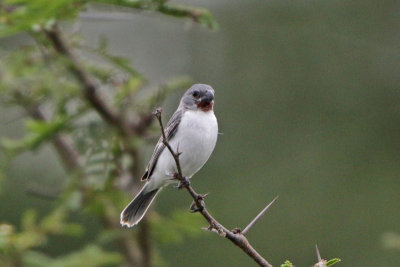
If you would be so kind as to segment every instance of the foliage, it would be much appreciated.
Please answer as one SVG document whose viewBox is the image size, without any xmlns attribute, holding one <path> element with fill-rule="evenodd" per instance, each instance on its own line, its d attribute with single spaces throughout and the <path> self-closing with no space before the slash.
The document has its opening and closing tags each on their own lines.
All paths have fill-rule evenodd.
<svg viewBox="0 0 400 267">
<path fill-rule="evenodd" d="M 333 265 L 341 261 L 342 260 L 338 258 L 334 258 L 329 260 L 326 262 L 326 264 L 328 267 Z"/>
<path fill-rule="evenodd" d="M 42 27 L 47 28 L 51 27 L 55 20 L 62 20 L 75 18 L 79 12 L 89 3 L 96 3 L 114 5 L 142 10 L 156 11 L 167 15 L 180 18 L 182 17 L 189 18 L 211 29 L 215 29 L 219 26 L 209 11 L 203 8 L 185 6 L 167 3 L 167 1 L 153 0 L 136 0 L 132 1 L 126 0 L 59 0 L 55 1 L 39 0 L 5 0 L 0 11 L 0 37 L 2 37 L 24 31 L 36 30 Z"/>
<path fill-rule="evenodd" d="M 16 138 L 0 138 L 0 147 L 7 160 L 0 158 L 0 178 L 6 177 L 3 163 L 26 151 L 34 151 L 48 144 L 54 145 L 69 177 L 61 193 L 30 192 L 40 197 L 52 198 L 52 210 L 46 215 L 40 215 L 34 210 L 25 210 L 19 226 L 6 223 L 0 224 L 0 259 L 2 266 L 84 266 L 125 265 L 149 266 L 152 248 L 147 247 L 152 240 L 165 244 L 179 243 L 188 237 L 197 238 L 203 225 L 201 216 L 183 211 L 177 211 L 165 218 L 154 212 L 150 218 L 142 222 L 140 231 L 133 234 L 119 226 L 119 212 L 132 196 L 125 191 L 138 191 L 138 184 L 131 181 L 138 180 L 141 174 L 138 165 L 141 160 L 139 150 L 152 135 L 151 128 L 152 117 L 148 116 L 172 91 L 189 86 L 190 80 L 184 76 L 173 79 L 156 88 L 147 88 L 147 81 L 125 58 L 109 54 L 106 40 L 101 40 L 98 47 L 87 47 L 77 35 L 60 31 L 60 21 L 73 20 L 89 3 L 118 6 L 131 9 L 149 11 L 179 18 L 187 18 L 210 29 L 216 29 L 218 25 L 209 11 L 203 8 L 184 6 L 161 0 L 61 0 L 54 1 L 40 0 L 6 0 L 0 3 L 0 37 L 9 37 L 18 33 L 31 38 L 28 44 L 7 52 L 0 63 L 0 93 L 2 105 L 21 108 L 26 113 L 24 137 Z M 79 212 L 93 217 L 101 226 L 96 233 L 96 239 L 89 241 L 75 251 L 58 256 L 46 254 L 43 249 L 54 236 L 82 236 L 89 227 L 79 223 L 70 215 Z M 341 260 L 335 258 L 323 263 L 330 266 Z M 286 261 L 281 267 L 293 267 L 292 262 Z M 79 52 L 79 62 L 73 56 Z M 69 40 L 61 45 L 60 40 Z M 109 114 L 117 114 L 117 119 Z"/>
<path fill-rule="evenodd" d="M 125 194 L 132 188 L 137 192 L 139 184 L 131 182 L 139 179 L 141 174 L 137 164 L 143 160 L 137 150 L 145 144 L 151 131 L 152 111 L 172 91 L 187 87 L 190 81 L 186 76 L 175 78 L 156 88 L 146 88 L 148 82 L 125 58 L 109 54 L 106 40 L 102 40 L 97 47 L 87 47 L 77 33 L 60 32 L 61 36 L 72 53 L 82 53 L 77 64 L 94 83 L 101 100 L 124 121 L 129 121 L 135 130 L 128 136 L 104 118 L 85 93 L 86 88 L 73 66 L 72 59 L 58 50 L 55 43 L 48 37 L 48 32 L 59 28 L 59 21 L 74 19 L 89 3 L 85 0 L 62 0 L 58 1 L 36 0 L 7 0 L 0 3 L 0 37 L 21 33 L 32 38 L 26 45 L 5 52 L 0 63 L 0 88 L 1 104 L 10 107 L 20 106 L 26 113 L 24 137 L 16 138 L 0 138 L 0 147 L 2 151 L 0 175 L 6 174 L 4 163 L 25 151 L 34 151 L 49 143 L 54 145 L 69 177 L 61 193 L 32 190 L 34 195 L 53 199 L 52 211 L 44 217 L 33 210 L 26 210 L 18 227 L 4 222 L 0 226 L 0 261 L 2 266 L 87 266 L 119 265 L 136 262 L 138 266 L 144 266 L 145 262 L 140 262 L 147 248 L 137 241 L 137 234 L 127 234 L 127 230 L 119 227 L 119 213 L 132 194 Z M 155 240 L 165 243 L 179 243 L 186 237 L 198 237 L 202 219 L 187 212 L 175 212 L 172 217 L 164 218 L 154 213 L 149 222 L 142 222 L 152 228 Z M 183 6 L 155 0 L 130 1 L 126 0 L 97 0 L 90 3 L 114 5 L 156 12 L 175 17 L 188 18 L 214 30 L 218 26 L 209 11 L 202 8 Z M 43 249 L 50 241 L 53 236 L 82 236 L 88 229 L 69 215 L 77 212 L 83 213 L 95 218 L 102 226 L 98 231 L 96 240 L 89 241 L 76 251 L 56 256 L 46 254 Z M 152 240 L 149 230 L 139 229 L 148 241 Z M 130 233 L 138 232 L 131 229 Z"/>
<path fill-rule="evenodd" d="M 201 227 L 204 225 L 201 218 L 200 214 L 195 214 L 192 216 L 187 216 L 187 210 L 183 211 L 175 211 L 171 216 L 167 218 L 163 218 L 158 216 L 153 222 L 153 231 L 159 242 L 166 243 L 178 243 L 182 242 L 185 236 L 190 237 L 199 237 Z"/>
<path fill-rule="evenodd" d="M 323 259 L 314 265 L 316 267 L 327 267 L 332 266 L 337 263 L 341 261 L 342 260 L 338 258 L 334 258 L 327 261 L 328 260 L 323 260 Z M 288 260 L 286 260 L 282 265 L 281 263 L 281 267 L 294 267 L 294 265 Z"/>
<path fill-rule="evenodd" d="M 282 265 L 281 263 L 281 267 L 294 267 L 294 265 L 288 260 L 286 260 Z"/>
</svg>

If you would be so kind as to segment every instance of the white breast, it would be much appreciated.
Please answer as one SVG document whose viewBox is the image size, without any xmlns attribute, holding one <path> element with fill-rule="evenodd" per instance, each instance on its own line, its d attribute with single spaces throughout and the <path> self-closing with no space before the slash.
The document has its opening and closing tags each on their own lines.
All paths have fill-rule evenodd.
<svg viewBox="0 0 400 267">
<path fill-rule="evenodd" d="M 215 148 L 218 134 L 218 127 L 217 120 L 212 110 L 207 112 L 199 111 L 186 111 L 183 115 L 175 136 L 170 140 L 170 144 L 173 149 L 181 152 L 180 159 L 181 168 L 184 176 L 191 178 L 206 162 Z M 156 168 L 150 180 L 151 180 L 158 185 L 165 184 L 171 178 L 166 175 L 176 171 L 176 165 L 168 149 L 164 149 L 157 163 Z"/>
</svg>

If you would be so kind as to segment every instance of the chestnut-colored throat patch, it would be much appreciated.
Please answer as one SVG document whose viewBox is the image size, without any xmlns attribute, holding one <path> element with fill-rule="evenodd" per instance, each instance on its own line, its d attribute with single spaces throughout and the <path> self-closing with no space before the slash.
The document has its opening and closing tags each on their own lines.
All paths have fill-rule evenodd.
<svg viewBox="0 0 400 267">
<path fill-rule="evenodd" d="M 211 110 L 212 110 L 214 103 L 214 101 L 213 101 L 209 103 L 205 102 L 201 102 L 198 104 L 197 105 L 198 108 L 205 112 L 207 112 Z"/>
</svg>

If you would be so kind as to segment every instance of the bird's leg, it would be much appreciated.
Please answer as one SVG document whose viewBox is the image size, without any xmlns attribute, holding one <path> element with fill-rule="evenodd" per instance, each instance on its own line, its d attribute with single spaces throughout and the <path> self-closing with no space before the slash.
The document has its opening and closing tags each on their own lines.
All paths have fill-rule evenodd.
<svg viewBox="0 0 400 267">
<path fill-rule="evenodd" d="M 179 189 L 183 189 L 181 188 L 186 187 L 190 185 L 190 181 L 189 180 L 186 176 L 180 177 L 180 176 L 176 171 L 173 176 L 174 179 L 179 180 L 179 183 L 177 187 Z"/>
</svg>

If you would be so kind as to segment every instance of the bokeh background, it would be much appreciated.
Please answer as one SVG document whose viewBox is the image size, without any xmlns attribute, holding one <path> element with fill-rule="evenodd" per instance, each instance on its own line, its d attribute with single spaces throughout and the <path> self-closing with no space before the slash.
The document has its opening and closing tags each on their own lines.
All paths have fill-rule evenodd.
<svg viewBox="0 0 400 267">
<path fill-rule="evenodd" d="M 134 66 L 155 84 L 178 74 L 189 74 L 194 81 L 212 85 L 216 92 L 215 112 L 219 122 L 221 134 L 215 151 L 207 164 L 193 179 L 193 186 L 200 192 L 210 192 L 206 206 L 228 228 L 243 227 L 271 200 L 279 194 L 279 199 L 263 219 L 249 232 L 248 237 L 256 249 L 276 266 L 288 258 L 298 266 L 309 266 L 316 262 L 315 243 L 325 258 L 340 257 L 343 261 L 337 266 L 396 266 L 400 260 L 400 250 L 386 248 L 384 237 L 389 233 L 400 234 L 400 44 L 399 25 L 400 3 L 396 1 L 355 0 L 351 1 L 204 1 L 178 1 L 203 6 L 212 12 L 220 24 L 219 31 L 212 32 L 191 23 L 157 15 L 136 13 L 117 20 L 92 17 L 90 11 L 80 15 L 77 24 L 87 45 L 96 46 L 101 38 L 107 38 L 110 51 L 132 60 Z M 50 209 L 48 201 L 26 195 L 24 188 L 33 183 L 58 187 L 66 177 L 52 148 L 45 147 L 34 153 L 25 153 L 12 163 L 8 173 L 9 179 L 3 180 L 0 207 L 0 220 L 18 224 L 23 210 L 33 208 L 43 215 Z M 201 237 L 173 245 L 160 245 L 160 255 L 171 266 L 251 266 L 249 259 L 225 240 L 206 232 Z M 166 217 L 176 209 L 188 207 L 191 198 L 171 187 L 163 190 L 153 208 Z M 0 114 L 0 136 L 20 136 L 23 128 L 23 122 L 17 119 L 21 111 L 2 107 Z M 82 242 L 93 239 L 95 231 L 90 229 L 82 237 L 57 240 L 43 249 L 54 255 L 79 247 Z M 168 116 L 174 111 L 183 90 L 170 96 L 163 105 Z M 80 223 L 97 227 L 89 216 L 78 214 Z M 11 46 L 24 39 L 5 40 L 2 45 Z M 151 145 L 143 153 L 151 154 Z"/>
</svg>

